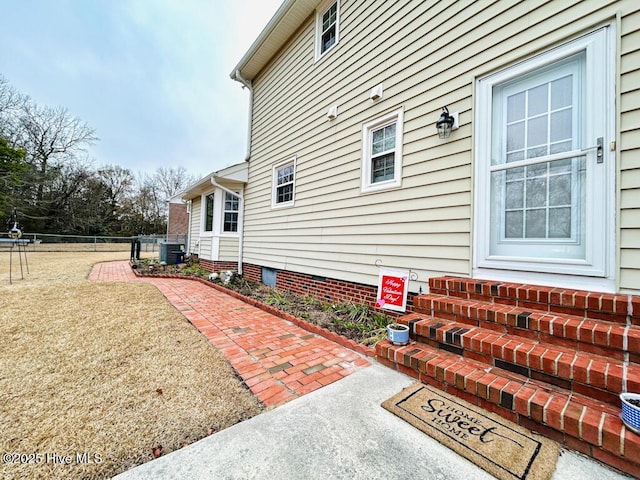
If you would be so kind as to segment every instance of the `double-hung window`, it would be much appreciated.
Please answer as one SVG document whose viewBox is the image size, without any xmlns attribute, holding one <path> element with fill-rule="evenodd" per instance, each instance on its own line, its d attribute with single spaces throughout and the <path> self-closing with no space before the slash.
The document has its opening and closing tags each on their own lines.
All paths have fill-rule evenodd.
<svg viewBox="0 0 640 480">
<path fill-rule="evenodd" d="M 239 197 L 232 194 L 228 192 L 225 192 L 225 199 L 223 217 L 223 232 L 238 232 L 239 201 Z"/>
<path fill-rule="evenodd" d="M 365 192 L 397 187 L 401 185 L 403 114 L 403 110 L 399 109 L 384 116 L 363 124 L 362 136 L 363 147 L 362 156 L 363 161 L 362 170 L 362 191 Z"/>
<path fill-rule="evenodd" d="M 282 163 L 275 165 L 273 169 L 273 182 L 272 205 L 274 207 L 279 207 L 292 206 L 294 203 L 295 177 L 295 158 Z"/>
<path fill-rule="evenodd" d="M 339 1 L 336 0 L 323 3 L 317 11 L 316 22 L 316 60 L 321 57 L 338 43 L 339 35 Z"/>
<path fill-rule="evenodd" d="M 214 203 L 214 194 L 212 193 L 205 196 L 204 201 L 204 232 L 213 232 Z"/>
</svg>

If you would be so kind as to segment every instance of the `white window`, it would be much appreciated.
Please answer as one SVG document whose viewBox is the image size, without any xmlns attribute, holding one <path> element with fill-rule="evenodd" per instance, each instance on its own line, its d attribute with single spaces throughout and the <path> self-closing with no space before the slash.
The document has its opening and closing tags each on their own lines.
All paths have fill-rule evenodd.
<svg viewBox="0 0 640 480">
<path fill-rule="evenodd" d="M 204 208 L 203 206 L 204 220 L 203 224 L 204 226 L 204 232 L 213 232 L 214 204 L 214 193 L 209 194 L 204 196 Z"/>
<path fill-rule="evenodd" d="M 274 208 L 279 207 L 293 206 L 294 202 L 295 184 L 295 156 L 294 158 L 285 162 L 278 164 L 273 167 L 273 180 L 272 205 Z"/>
<path fill-rule="evenodd" d="M 338 43 L 339 37 L 339 1 L 336 0 L 323 3 L 318 9 L 316 15 L 316 60 L 321 57 Z"/>
<path fill-rule="evenodd" d="M 402 147 L 403 125 L 403 110 L 399 109 L 393 112 L 364 124 L 362 131 L 362 161 L 362 180 L 361 191 L 366 192 L 400 187 L 402 178 Z"/>
<path fill-rule="evenodd" d="M 223 215 L 223 232 L 238 232 L 239 201 L 239 197 L 231 194 L 229 192 L 225 192 L 225 199 Z"/>
<path fill-rule="evenodd" d="M 574 275 L 607 276 L 606 261 L 608 255 L 613 204 L 611 182 L 614 162 L 606 148 L 611 130 L 613 97 L 610 66 L 615 64 L 609 54 L 607 30 L 603 29 L 477 81 L 476 110 L 476 238 L 475 267 Z"/>
</svg>

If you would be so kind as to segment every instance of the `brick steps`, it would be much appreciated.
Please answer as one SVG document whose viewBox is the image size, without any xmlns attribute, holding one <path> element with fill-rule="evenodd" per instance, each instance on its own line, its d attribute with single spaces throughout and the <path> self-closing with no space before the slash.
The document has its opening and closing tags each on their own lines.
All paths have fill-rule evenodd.
<svg viewBox="0 0 640 480">
<path fill-rule="evenodd" d="M 625 345 L 630 353 L 630 362 L 640 364 L 640 327 L 623 325 L 618 323 L 538 310 L 531 308 L 448 297 L 433 293 L 417 297 L 414 301 L 415 311 L 436 317 L 525 337 L 543 342 L 559 344 L 565 347 L 612 358 L 624 359 Z"/>
<path fill-rule="evenodd" d="M 400 347 L 383 340 L 376 346 L 377 358 L 381 363 L 466 400 L 537 432 L 541 433 L 573 449 L 580 451 L 628 473 L 637 474 L 640 470 L 640 437 L 626 429 L 619 417 L 620 409 L 609 404 L 528 378 L 438 349 L 418 343 Z"/>
<path fill-rule="evenodd" d="M 450 277 L 429 279 L 430 293 L 414 297 L 414 312 L 399 318 L 398 322 L 409 325 L 412 342 L 403 348 L 384 341 L 376 345 L 376 355 L 380 362 L 503 416 L 623 471 L 637 476 L 640 471 L 640 436 L 628 430 L 621 421 L 619 393 L 623 391 L 640 392 L 640 297 Z"/>
<path fill-rule="evenodd" d="M 410 335 L 416 341 L 522 375 L 526 377 L 539 380 L 616 405 L 619 403 L 618 395 L 622 390 L 640 391 L 640 365 L 630 364 L 625 368 L 623 361 L 595 355 L 552 344 L 546 344 L 533 339 L 466 324 L 418 314 L 411 314 L 400 318 L 398 322 L 410 325 Z"/>
</svg>

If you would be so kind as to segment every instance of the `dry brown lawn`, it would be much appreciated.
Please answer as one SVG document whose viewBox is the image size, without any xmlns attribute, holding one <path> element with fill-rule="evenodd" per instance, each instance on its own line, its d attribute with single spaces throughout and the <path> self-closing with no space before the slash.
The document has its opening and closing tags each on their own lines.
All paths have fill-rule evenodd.
<svg viewBox="0 0 640 480">
<path fill-rule="evenodd" d="M 168 302 L 151 284 L 92 283 L 85 280 L 93 263 L 123 258 L 123 253 L 29 253 L 30 274 L 21 281 L 14 265 L 14 284 L 8 282 L 8 252 L 0 250 L 0 454 L 4 454 L 0 469 L 0 479 L 107 478 L 153 458 L 153 448 L 161 445 L 164 454 L 259 413 L 262 407 L 235 375 L 227 361 Z"/>
</svg>

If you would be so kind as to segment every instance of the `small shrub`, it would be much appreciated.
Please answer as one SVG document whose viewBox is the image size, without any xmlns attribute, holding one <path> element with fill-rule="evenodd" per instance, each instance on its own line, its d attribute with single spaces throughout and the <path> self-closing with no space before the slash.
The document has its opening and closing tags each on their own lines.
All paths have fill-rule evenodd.
<svg viewBox="0 0 640 480">
<path fill-rule="evenodd" d="M 203 278 L 208 278 L 210 272 L 203 268 L 197 263 L 193 263 L 182 269 L 182 273 L 188 275 L 195 276 Z"/>
<path fill-rule="evenodd" d="M 371 316 L 370 312 L 369 307 L 363 304 L 355 304 L 351 302 L 347 304 L 347 310 L 346 315 L 348 319 L 352 322 L 356 324 L 361 324 L 367 321 Z"/>
<path fill-rule="evenodd" d="M 269 305 L 278 307 L 289 306 L 293 303 L 287 299 L 284 295 L 276 290 L 273 290 L 265 300 L 265 303 Z"/>
</svg>

